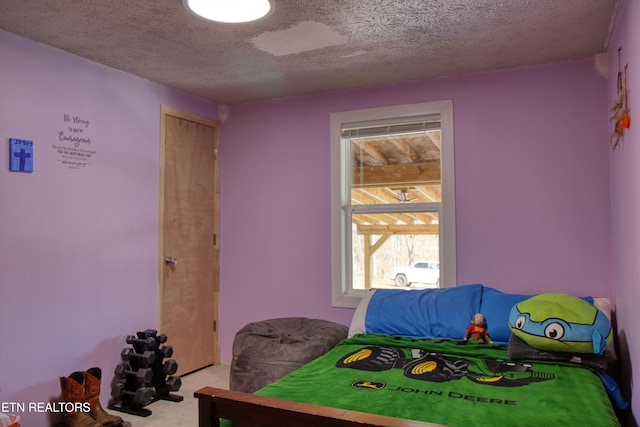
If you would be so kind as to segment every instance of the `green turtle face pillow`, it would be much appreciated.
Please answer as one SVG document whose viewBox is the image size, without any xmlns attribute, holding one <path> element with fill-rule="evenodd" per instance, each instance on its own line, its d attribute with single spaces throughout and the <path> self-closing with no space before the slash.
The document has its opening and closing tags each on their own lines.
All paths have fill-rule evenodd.
<svg viewBox="0 0 640 427">
<path fill-rule="evenodd" d="M 535 349 L 560 352 L 602 354 L 612 339 L 612 331 L 611 324 L 606 315 L 591 304 L 572 295 L 560 293 L 547 293 L 537 295 L 515 305 L 510 312 L 509 321 L 509 327 L 513 334 Z"/>
</svg>

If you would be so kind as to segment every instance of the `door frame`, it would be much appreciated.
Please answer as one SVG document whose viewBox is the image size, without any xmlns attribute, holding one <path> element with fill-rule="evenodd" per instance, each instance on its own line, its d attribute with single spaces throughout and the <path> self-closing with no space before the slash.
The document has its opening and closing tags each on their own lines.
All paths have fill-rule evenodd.
<svg viewBox="0 0 640 427">
<path fill-rule="evenodd" d="M 170 116 L 214 128 L 214 152 L 212 157 L 214 162 L 214 220 L 213 227 L 214 233 L 213 260 L 212 264 L 214 285 L 212 306 L 214 322 L 213 329 L 214 351 L 214 365 L 220 364 L 220 345 L 219 308 L 220 292 L 219 288 L 220 272 L 219 252 L 220 228 L 220 122 L 215 120 L 202 117 L 170 107 L 161 106 L 160 149 L 160 159 L 159 167 L 160 171 L 159 184 L 158 263 L 158 330 L 163 331 L 164 271 L 165 266 L 164 257 L 164 228 L 165 214 L 164 210 L 165 172 L 165 153 L 166 117 Z"/>
</svg>

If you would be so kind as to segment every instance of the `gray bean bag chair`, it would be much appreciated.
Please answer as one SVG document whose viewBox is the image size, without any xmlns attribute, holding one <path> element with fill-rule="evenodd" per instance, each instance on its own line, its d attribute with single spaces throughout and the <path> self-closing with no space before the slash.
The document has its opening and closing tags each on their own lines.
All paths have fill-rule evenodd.
<svg viewBox="0 0 640 427">
<path fill-rule="evenodd" d="M 233 342 L 233 355 L 230 373 L 230 390 L 252 393 L 273 382 L 332 349 L 337 343 L 347 337 L 348 327 L 330 321 L 297 317 L 272 319 L 248 324 L 238 331 Z"/>
</svg>

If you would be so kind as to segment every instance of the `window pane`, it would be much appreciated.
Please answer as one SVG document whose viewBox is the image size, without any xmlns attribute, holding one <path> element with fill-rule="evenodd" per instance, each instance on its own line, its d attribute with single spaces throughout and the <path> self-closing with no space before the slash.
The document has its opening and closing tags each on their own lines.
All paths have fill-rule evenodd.
<svg viewBox="0 0 640 427">
<path fill-rule="evenodd" d="M 405 288 L 419 288 L 438 287 L 440 274 L 439 265 L 439 234 L 438 213 L 424 211 L 405 213 L 358 213 L 352 215 L 352 276 L 354 289 L 385 288 L 401 287 Z"/>
<path fill-rule="evenodd" d="M 456 253 L 454 171 L 453 110 L 452 100 L 436 101 L 331 113 L 332 282 L 332 304 L 337 307 L 355 308 L 369 287 L 401 286 L 406 289 L 416 287 L 456 286 Z M 402 277 L 394 268 L 412 268 L 419 271 L 404 272 Z M 410 286 L 403 286 L 406 273 Z M 412 273 L 430 274 L 413 277 Z M 412 265 L 421 261 L 421 266 Z"/>
<path fill-rule="evenodd" d="M 353 157 L 351 176 L 352 181 L 351 196 L 351 205 L 402 203 L 413 202 L 418 203 L 441 202 L 440 129 L 421 130 L 402 133 L 384 133 L 382 128 L 374 136 L 359 136 L 368 128 L 348 130 L 347 142 Z M 430 128 L 437 127 L 440 123 L 430 123 Z M 386 130 L 393 126 L 385 126 Z"/>
</svg>

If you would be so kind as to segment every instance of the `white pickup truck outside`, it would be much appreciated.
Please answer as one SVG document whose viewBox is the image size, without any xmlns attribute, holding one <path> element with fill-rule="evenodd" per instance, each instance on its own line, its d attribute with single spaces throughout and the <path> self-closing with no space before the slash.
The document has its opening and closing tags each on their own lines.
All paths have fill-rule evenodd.
<svg viewBox="0 0 640 427">
<path fill-rule="evenodd" d="M 401 287 L 408 286 L 414 283 L 422 283 L 439 285 L 440 272 L 439 269 L 439 262 L 435 261 L 419 261 L 410 266 L 396 267 L 391 270 L 391 277 L 394 281 L 394 284 Z"/>
</svg>

